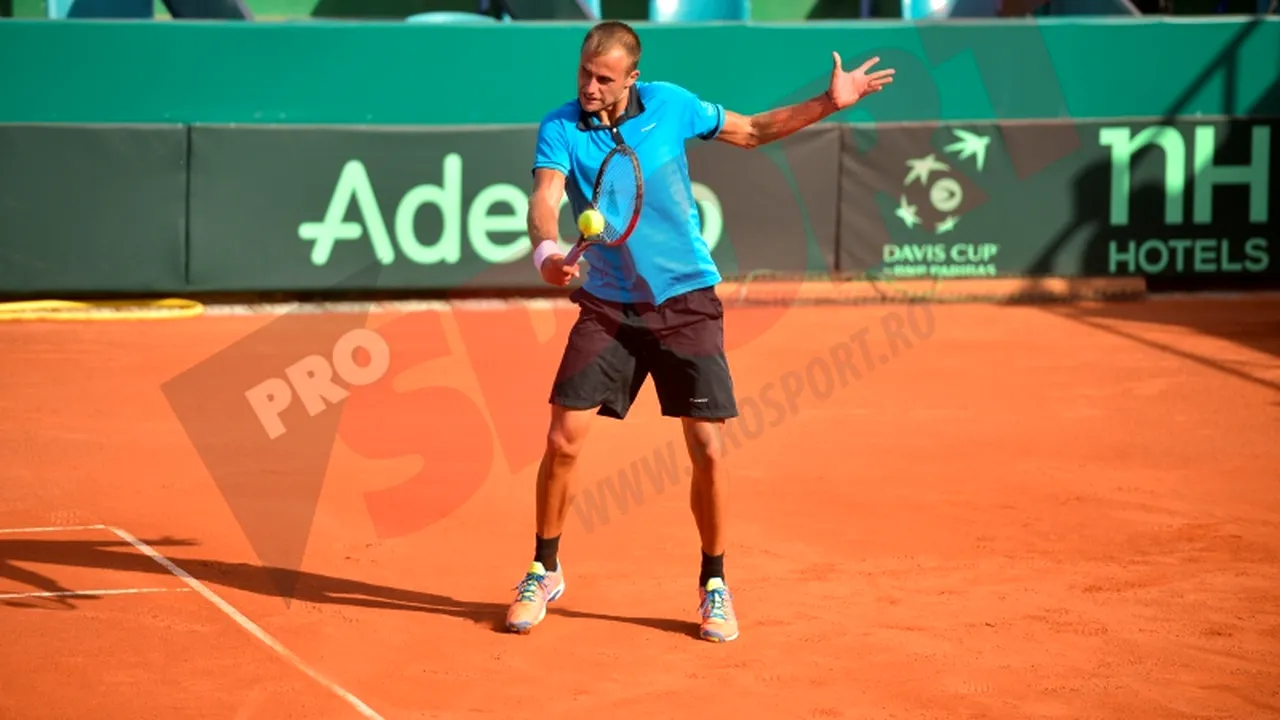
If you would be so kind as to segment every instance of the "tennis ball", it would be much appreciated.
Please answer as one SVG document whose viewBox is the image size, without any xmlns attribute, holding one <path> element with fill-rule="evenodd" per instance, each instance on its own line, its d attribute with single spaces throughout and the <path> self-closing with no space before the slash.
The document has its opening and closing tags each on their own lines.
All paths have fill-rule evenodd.
<svg viewBox="0 0 1280 720">
<path fill-rule="evenodd" d="M 604 219 L 601 213 L 594 209 L 588 209 L 581 214 L 578 219 L 578 226 L 580 230 L 584 235 L 589 236 L 595 235 L 603 231 L 605 223 Z"/>
</svg>

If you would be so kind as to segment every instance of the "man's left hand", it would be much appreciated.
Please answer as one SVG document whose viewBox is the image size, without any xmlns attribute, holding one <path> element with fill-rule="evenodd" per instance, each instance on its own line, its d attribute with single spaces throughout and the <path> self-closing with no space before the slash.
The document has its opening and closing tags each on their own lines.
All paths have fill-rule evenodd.
<svg viewBox="0 0 1280 720">
<path fill-rule="evenodd" d="M 842 69 L 841 58 L 837 52 L 833 52 L 834 67 L 828 92 L 833 103 L 842 111 L 867 95 L 878 92 L 893 81 L 895 70 L 890 69 L 868 72 L 880 59 L 878 56 L 872 58 L 856 69 L 846 72 Z"/>
</svg>

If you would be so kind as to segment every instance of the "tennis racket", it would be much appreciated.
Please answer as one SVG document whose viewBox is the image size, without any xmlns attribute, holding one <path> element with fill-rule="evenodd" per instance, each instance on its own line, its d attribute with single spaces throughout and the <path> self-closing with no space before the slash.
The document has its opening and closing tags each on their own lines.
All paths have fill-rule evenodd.
<svg viewBox="0 0 1280 720">
<path fill-rule="evenodd" d="M 582 235 L 565 258 L 566 265 L 576 264 L 587 248 L 594 244 L 617 246 L 624 244 L 634 230 L 640 215 L 643 197 L 643 178 L 636 154 L 627 145 L 618 144 L 606 155 L 598 171 L 594 185 L 590 207 L 598 211 L 604 219 L 603 229 L 598 233 L 591 235 Z"/>
</svg>

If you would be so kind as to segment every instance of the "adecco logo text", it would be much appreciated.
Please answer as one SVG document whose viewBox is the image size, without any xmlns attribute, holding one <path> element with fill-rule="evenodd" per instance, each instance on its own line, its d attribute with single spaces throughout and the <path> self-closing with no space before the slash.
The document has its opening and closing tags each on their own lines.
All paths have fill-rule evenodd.
<svg viewBox="0 0 1280 720">
<path fill-rule="evenodd" d="M 398 200 L 389 232 L 369 174 L 362 160 L 350 159 L 341 170 L 322 220 L 300 223 L 297 236 L 313 243 L 310 259 L 313 265 L 326 266 L 338 241 L 357 241 L 367 239 L 379 264 L 389 265 L 396 261 L 396 248 L 409 261 L 418 265 L 455 264 L 461 261 L 464 236 L 477 256 L 490 264 L 510 263 L 525 257 L 532 251 L 526 232 L 526 217 L 529 199 L 526 190 L 509 183 L 495 183 L 485 186 L 466 205 L 462 194 L 464 163 L 461 154 L 449 153 L 443 159 L 441 184 L 423 183 L 412 188 Z M 704 183 L 693 182 L 693 191 L 700 210 L 704 237 L 713 252 L 721 239 L 724 222 L 721 204 L 715 192 Z M 427 204 L 437 207 L 442 219 L 440 235 L 435 238 L 419 238 L 414 224 L 418 211 Z M 353 202 L 360 213 L 360 221 L 345 220 Z M 502 243 L 494 239 L 490 233 L 502 233 L 511 239 Z M 567 196 L 561 198 L 561 212 L 569 202 Z M 572 244 L 558 238 L 566 252 Z"/>
</svg>

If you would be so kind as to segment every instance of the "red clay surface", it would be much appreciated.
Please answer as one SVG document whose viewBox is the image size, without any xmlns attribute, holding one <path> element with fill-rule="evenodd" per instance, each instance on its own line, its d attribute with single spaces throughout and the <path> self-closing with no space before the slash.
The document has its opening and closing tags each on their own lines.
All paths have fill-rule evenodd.
<svg viewBox="0 0 1280 720">
<path fill-rule="evenodd" d="M 532 550 L 533 475 L 545 422 L 545 384 L 573 311 L 456 311 L 440 324 L 450 352 L 431 352 L 433 320 L 406 325 L 395 335 L 392 374 L 348 400 L 290 604 L 269 575 L 159 386 L 272 319 L 223 317 L 148 323 L 0 324 L 0 528 L 108 523 L 147 541 L 316 670 L 386 718 L 504 717 L 1093 718 L 1263 718 L 1280 712 L 1280 300 L 1206 299 L 1066 306 L 938 305 L 910 316 L 902 306 L 728 311 L 731 358 L 744 408 L 732 445 L 732 539 L 726 569 L 743 625 L 739 641 L 718 646 L 695 639 L 697 538 L 688 509 L 687 475 L 661 485 L 663 457 L 685 466 L 676 422 L 660 418 L 650 386 L 626 423 L 598 421 L 580 465 L 578 503 L 560 547 L 569 587 L 544 624 L 525 638 L 496 630 Z M 0 717 L 43 718 L 360 718 L 355 709 L 196 592 L 0 604 Z M 185 587 L 177 577 L 106 530 L 0 534 L 0 593 L 121 587 Z M 397 487 L 417 472 L 427 462 L 481 478 L 449 484 L 430 477 L 369 506 L 366 493 Z M 786 384 L 837 367 L 831 358 L 853 360 L 844 385 Z M 458 390 L 435 405 L 399 401 L 425 384 Z M 285 364 L 315 350 L 302 331 L 277 345 Z M 279 517 L 310 514 L 306 498 L 275 497 Z M 835 347 L 865 328 L 866 352 Z M 906 328 L 913 347 L 893 346 L 886 329 Z"/>
</svg>

